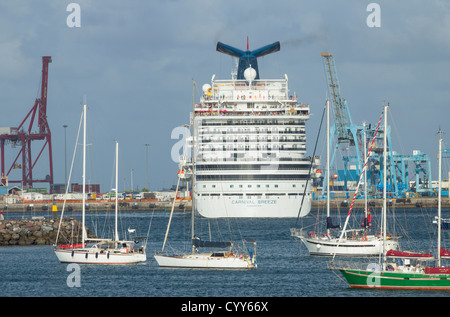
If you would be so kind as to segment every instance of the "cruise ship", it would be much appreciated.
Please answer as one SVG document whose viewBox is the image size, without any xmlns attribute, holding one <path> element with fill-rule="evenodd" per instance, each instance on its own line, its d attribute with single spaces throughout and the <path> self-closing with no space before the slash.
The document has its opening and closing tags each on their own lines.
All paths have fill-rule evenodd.
<svg viewBox="0 0 450 317">
<path fill-rule="evenodd" d="M 297 96 L 289 93 L 287 74 L 282 79 L 260 79 L 257 58 L 279 51 L 281 43 L 277 42 L 252 51 L 248 50 L 248 40 L 246 51 L 218 42 L 216 51 L 238 58 L 237 71 L 230 79 L 220 80 L 212 76 L 211 83 L 202 85 L 203 94 L 198 104 L 194 102 L 191 123 L 193 122 L 193 135 L 190 139 L 194 160 L 192 171 L 194 176 L 193 190 L 195 209 L 202 217 L 213 218 L 254 217 L 303 217 L 311 211 L 311 194 L 309 177 L 312 158 L 306 157 L 306 143 L 305 124 L 310 114 L 309 105 L 299 101 Z M 193 164 L 182 161 L 185 167 Z"/>
</svg>

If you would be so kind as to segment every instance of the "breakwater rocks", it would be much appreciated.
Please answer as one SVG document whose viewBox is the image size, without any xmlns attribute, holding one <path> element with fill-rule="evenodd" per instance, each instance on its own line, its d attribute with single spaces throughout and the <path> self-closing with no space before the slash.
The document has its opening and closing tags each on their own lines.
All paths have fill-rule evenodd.
<svg viewBox="0 0 450 317">
<path fill-rule="evenodd" d="M 8 219 L 0 220 L 0 246 L 29 245 L 53 245 L 55 242 L 60 222 L 60 218 L 52 218 L 37 217 L 30 219 Z M 81 232 L 81 222 L 75 218 L 69 217 L 64 217 L 61 224 L 61 230 L 58 243 L 67 243 L 63 239 L 70 237 L 74 233 Z M 88 236 L 91 236 L 88 229 Z"/>
</svg>

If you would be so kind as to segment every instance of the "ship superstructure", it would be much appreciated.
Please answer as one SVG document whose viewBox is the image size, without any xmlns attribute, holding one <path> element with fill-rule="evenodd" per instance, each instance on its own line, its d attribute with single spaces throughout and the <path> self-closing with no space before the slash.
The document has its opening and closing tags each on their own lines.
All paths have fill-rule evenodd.
<svg viewBox="0 0 450 317">
<path fill-rule="evenodd" d="M 297 97 L 289 94 L 287 74 L 281 79 L 259 79 L 257 64 L 252 66 L 250 62 L 256 63 L 256 58 L 278 50 L 281 45 L 277 42 L 257 50 L 244 52 L 218 42 L 217 50 L 240 58 L 237 77 L 227 80 L 218 80 L 213 76 L 210 83 L 202 86 L 203 93 L 198 104 L 194 104 L 193 131 L 194 163 L 193 172 L 195 178 L 193 191 L 196 210 L 204 217 L 300 217 L 309 214 L 311 203 L 310 189 L 305 190 L 312 160 L 306 157 L 306 143 L 305 124 L 309 117 L 310 112 L 308 104 L 300 103 Z"/>
</svg>

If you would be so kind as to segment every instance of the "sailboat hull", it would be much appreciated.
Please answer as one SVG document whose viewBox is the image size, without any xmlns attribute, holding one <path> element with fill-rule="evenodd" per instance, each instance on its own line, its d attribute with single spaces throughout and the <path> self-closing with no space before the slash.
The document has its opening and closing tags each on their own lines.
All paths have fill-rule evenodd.
<svg viewBox="0 0 450 317">
<path fill-rule="evenodd" d="M 397 289 L 432 290 L 450 290 L 450 274 L 428 274 L 417 272 L 398 272 L 382 271 L 382 272 L 351 269 L 338 269 L 344 277 L 351 288 L 385 289 Z"/>
<path fill-rule="evenodd" d="M 58 259 L 62 263 L 68 263 L 91 264 L 134 264 L 144 262 L 146 261 L 146 253 L 139 253 L 131 252 L 127 253 L 122 251 L 110 252 L 100 252 L 97 250 L 92 250 L 87 248 L 87 249 L 60 250 L 56 249 L 54 251 Z"/>
<path fill-rule="evenodd" d="M 307 238 L 303 236 L 296 237 L 299 238 L 307 248 L 310 255 L 317 255 L 330 256 L 334 255 L 339 256 L 379 256 L 383 251 L 383 241 L 377 237 L 371 236 L 366 237 L 366 240 L 358 239 L 359 240 L 344 239 L 339 242 L 339 238 L 326 238 L 328 237 Z M 394 239 L 385 241 L 387 244 L 386 249 L 390 250 L 394 250 L 398 249 L 398 241 Z"/>
<path fill-rule="evenodd" d="M 217 269 L 256 269 L 256 264 L 252 263 L 249 259 L 237 257 L 237 256 L 226 257 L 220 256 L 214 256 L 210 253 L 205 254 L 193 254 L 178 256 L 170 256 L 154 255 L 154 257 L 160 267 L 185 268 Z"/>
</svg>

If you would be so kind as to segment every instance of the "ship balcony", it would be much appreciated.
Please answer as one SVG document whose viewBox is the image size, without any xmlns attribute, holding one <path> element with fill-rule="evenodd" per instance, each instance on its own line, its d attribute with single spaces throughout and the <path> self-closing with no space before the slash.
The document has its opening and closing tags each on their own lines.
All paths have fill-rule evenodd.
<svg viewBox="0 0 450 317">
<path fill-rule="evenodd" d="M 294 151 L 276 152 L 270 153 L 259 151 L 251 151 L 229 152 L 224 151 L 208 152 L 209 153 L 203 152 L 196 155 L 196 164 L 200 163 L 217 162 L 226 162 L 257 163 L 259 162 L 269 164 L 285 161 L 301 162 L 304 158 L 305 154 L 305 150 L 300 150 L 298 151 Z"/>
<path fill-rule="evenodd" d="M 245 103 L 239 102 L 233 103 L 197 104 L 194 108 L 196 116 L 257 116 L 255 115 L 262 116 L 288 115 L 304 117 L 304 119 L 309 119 L 309 104 L 302 104 L 288 105 L 285 101 L 280 101 L 276 104 L 271 104 Z"/>
</svg>

